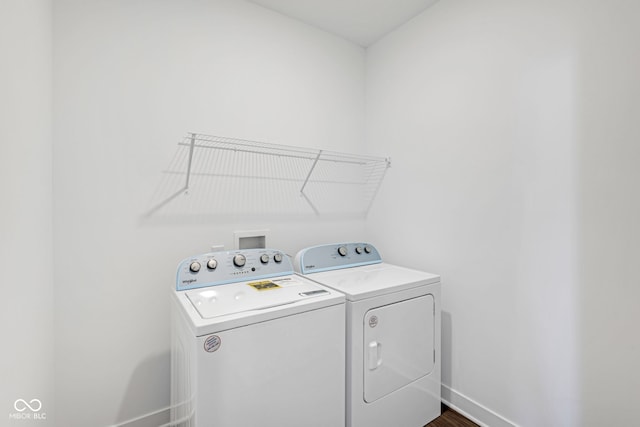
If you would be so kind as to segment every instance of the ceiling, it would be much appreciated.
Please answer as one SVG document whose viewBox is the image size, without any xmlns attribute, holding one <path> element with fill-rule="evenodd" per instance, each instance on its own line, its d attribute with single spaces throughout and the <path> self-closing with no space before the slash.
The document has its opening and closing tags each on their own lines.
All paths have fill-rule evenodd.
<svg viewBox="0 0 640 427">
<path fill-rule="evenodd" d="M 247 0 L 249 1 L 306 23 L 344 38 L 362 46 L 367 47 L 389 32 L 402 25 L 438 1 L 439 0 Z"/>
</svg>

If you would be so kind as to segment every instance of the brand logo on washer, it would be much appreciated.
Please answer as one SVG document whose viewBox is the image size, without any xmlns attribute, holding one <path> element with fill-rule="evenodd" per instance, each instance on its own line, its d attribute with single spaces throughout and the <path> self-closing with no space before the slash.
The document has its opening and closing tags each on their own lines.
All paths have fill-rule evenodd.
<svg viewBox="0 0 640 427">
<path fill-rule="evenodd" d="M 219 336 L 215 335 L 208 336 L 204 343 L 204 347 L 205 351 L 212 353 L 218 350 L 221 344 L 221 340 Z"/>
<path fill-rule="evenodd" d="M 378 324 L 378 317 L 374 315 L 375 316 L 371 316 L 368 322 L 370 327 L 373 328 L 375 328 Z"/>
</svg>

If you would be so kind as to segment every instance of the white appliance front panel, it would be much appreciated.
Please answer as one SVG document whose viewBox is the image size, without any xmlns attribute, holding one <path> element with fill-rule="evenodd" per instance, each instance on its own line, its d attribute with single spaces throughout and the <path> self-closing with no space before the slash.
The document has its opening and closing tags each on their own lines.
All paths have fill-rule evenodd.
<svg viewBox="0 0 640 427">
<path fill-rule="evenodd" d="M 441 314 L 440 303 L 441 299 L 440 282 L 426 286 L 423 286 L 359 301 L 347 303 L 347 418 L 346 427 L 421 427 L 440 415 L 441 394 L 441 369 L 440 342 Z M 435 365 L 429 374 L 371 403 L 367 403 L 364 398 L 364 371 L 369 367 L 365 363 L 365 332 L 364 318 L 370 310 L 423 296 L 432 296 L 435 304 L 435 336 L 436 360 Z"/>
<path fill-rule="evenodd" d="M 235 427 L 244 426 L 281 427 L 324 427 L 345 425 L 345 304 L 334 306 L 223 331 L 196 338 L 195 347 L 197 368 L 195 377 L 197 402 L 195 418 L 197 426 Z"/>
<path fill-rule="evenodd" d="M 368 310 L 364 317 L 364 397 L 365 402 L 371 403 L 427 375 L 433 370 L 435 362 L 435 340 L 434 336 L 435 318 L 435 307 L 433 295 L 423 296 Z"/>
</svg>

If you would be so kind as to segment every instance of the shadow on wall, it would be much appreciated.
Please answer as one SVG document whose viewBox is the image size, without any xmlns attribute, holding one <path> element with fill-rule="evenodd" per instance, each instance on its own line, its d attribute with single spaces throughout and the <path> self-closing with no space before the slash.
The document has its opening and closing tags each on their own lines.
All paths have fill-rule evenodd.
<svg viewBox="0 0 640 427">
<path fill-rule="evenodd" d="M 170 420 L 169 410 L 170 394 L 170 381 L 171 355 L 169 351 L 159 354 L 153 355 L 139 364 L 132 374 L 117 417 L 118 421 L 113 427 L 155 427 L 167 424 Z M 158 401 L 164 402 L 158 406 Z"/>
</svg>

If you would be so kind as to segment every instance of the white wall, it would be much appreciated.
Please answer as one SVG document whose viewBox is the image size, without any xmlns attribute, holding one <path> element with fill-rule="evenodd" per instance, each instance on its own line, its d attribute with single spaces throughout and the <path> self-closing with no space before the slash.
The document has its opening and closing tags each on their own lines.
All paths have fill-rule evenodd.
<svg viewBox="0 0 640 427">
<path fill-rule="evenodd" d="M 636 331 L 640 322 L 640 289 L 637 271 L 640 257 L 640 189 L 640 169 L 638 165 L 640 158 L 640 59 L 638 53 L 640 2 L 620 1 L 602 3 L 593 1 L 580 5 L 576 13 L 586 7 L 587 13 L 582 12 L 579 22 L 580 34 L 578 82 L 579 152 L 579 242 L 580 292 L 581 382 L 585 425 L 638 425 L 637 407 L 640 400 L 640 372 L 636 367 L 640 354 L 640 336 Z"/>
<path fill-rule="evenodd" d="M 52 219 L 51 89 L 51 3 L 47 0 L 4 1 L 0 2 L 0 195 L 0 268 L 2 272 L 2 307 L 0 311 L 2 350 L 0 357 L 0 411 L 3 425 L 49 425 L 53 414 L 53 340 Z M 23 399 L 37 410 L 38 404 L 32 399 L 39 399 L 42 405 L 39 411 L 18 411 L 13 407 L 17 399 Z M 15 414 L 30 418 L 15 419 Z"/>
<path fill-rule="evenodd" d="M 376 242 L 388 260 L 436 272 L 443 275 L 443 387 L 445 399 L 489 425 L 562 426 L 631 425 L 637 422 L 632 409 L 637 402 L 640 378 L 634 362 L 640 359 L 640 347 L 634 331 L 640 320 L 637 303 L 640 292 L 633 269 L 640 254 L 637 221 L 640 208 L 638 191 L 640 147 L 637 41 L 640 31 L 633 23 L 640 10 L 638 2 L 516 2 L 495 0 L 441 2 L 375 45 L 367 51 L 367 140 L 374 152 L 392 156 L 393 164 L 369 219 L 370 240 Z"/>
<path fill-rule="evenodd" d="M 265 227 L 271 230 L 269 245 L 294 254 L 299 248 L 321 241 L 362 238 L 364 221 L 308 217 L 303 220 L 266 220 L 206 222 L 148 223 L 140 220 L 181 137 L 192 131 L 280 143 L 360 153 L 364 143 L 364 51 L 359 47 L 249 3 L 230 0 L 99 0 L 57 0 L 54 4 L 54 221 L 55 239 L 56 426 L 101 426 L 122 422 L 169 405 L 169 313 L 168 296 L 179 260 L 208 250 L 213 243 L 232 248 L 233 231 Z M 148 418 L 148 425 L 157 425 L 163 415 Z"/>
</svg>

